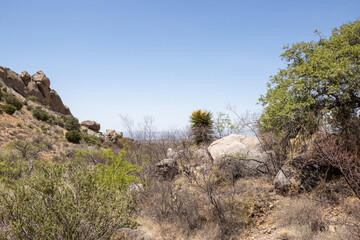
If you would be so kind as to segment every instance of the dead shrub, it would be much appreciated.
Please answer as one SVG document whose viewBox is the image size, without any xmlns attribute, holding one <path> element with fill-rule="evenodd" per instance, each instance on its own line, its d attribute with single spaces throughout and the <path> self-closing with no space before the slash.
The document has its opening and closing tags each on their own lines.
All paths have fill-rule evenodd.
<svg viewBox="0 0 360 240">
<path fill-rule="evenodd" d="M 289 226 L 293 225 L 298 226 L 309 226 L 312 232 L 323 231 L 325 228 L 325 223 L 323 218 L 322 209 L 319 204 L 305 197 L 301 197 L 297 199 L 291 199 L 288 205 L 284 209 L 280 210 L 278 215 L 279 221 L 282 226 Z"/>
</svg>

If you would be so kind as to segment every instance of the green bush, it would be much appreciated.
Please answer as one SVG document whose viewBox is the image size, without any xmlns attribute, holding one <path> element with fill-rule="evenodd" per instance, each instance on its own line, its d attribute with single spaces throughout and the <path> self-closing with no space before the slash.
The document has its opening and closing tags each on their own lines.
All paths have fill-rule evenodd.
<svg viewBox="0 0 360 240">
<path fill-rule="evenodd" d="M 0 88 L 0 100 L 2 100 L 4 96 L 3 92 L 2 92 Z"/>
<path fill-rule="evenodd" d="M 67 116 L 65 117 L 65 121 L 64 128 L 68 131 L 75 130 L 79 130 L 80 128 L 80 124 L 78 119 L 72 116 Z"/>
<path fill-rule="evenodd" d="M 12 115 L 16 112 L 16 107 L 10 104 L 7 104 L 3 106 L 3 109 L 7 114 Z"/>
<path fill-rule="evenodd" d="M 13 95 L 11 94 L 7 94 L 5 97 L 6 103 L 9 104 L 13 105 L 18 110 L 20 110 L 23 106 L 23 102 L 18 99 Z"/>
<path fill-rule="evenodd" d="M 191 129 L 191 133 L 193 137 L 193 139 L 196 144 L 207 143 L 211 142 L 213 138 L 213 126 L 212 113 L 204 110 L 195 110 L 190 117 Z"/>
<path fill-rule="evenodd" d="M 135 223 L 130 219 L 134 208 L 134 201 L 125 187 L 137 179 L 132 174 L 137 168 L 129 163 L 123 161 L 121 155 L 115 155 L 109 150 L 107 164 L 97 166 L 96 168 L 87 166 L 82 158 L 65 161 L 60 159 L 56 162 L 44 161 L 37 161 L 31 174 L 24 174 L 22 178 L 15 180 L 10 187 L 0 187 L 0 213 L 2 221 L 7 224 L 7 232 L 2 234 L 11 239 L 111 239 L 118 229 L 124 227 L 134 227 Z"/>
<path fill-rule="evenodd" d="M 38 98 L 35 96 L 32 95 L 28 97 L 29 100 L 34 101 L 38 101 Z"/>
<path fill-rule="evenodd" d="M 91 137 L 87 135 L 83 134 L 82 139 L 83 140 L 87 143 L 98 146 L 100 146 L 100 145 L 97 140 L 93 137 Z"/>
<path fill-rule="evenodd" d="M 33 117 L 34 116 L 37 120 L 46 121 L 49 119 L 49 114 L 44 110 L 40 108 L 42 107 L 38 107 L 32 110 Z"/>
<path fill-rule="evenodd" d="M 75 143 L 79 143 L 82 138 L 81 133 L 77 130 L 73 130 L 69 131 L 65 134 L 66 138 L 69 142 Z"/>
<path fill-rule="evenodd" d="M 32 106 L 28 105 L 27 104 L 26 108 L 29 112 L 30 111 L 34 108 Z"/>
</svg>

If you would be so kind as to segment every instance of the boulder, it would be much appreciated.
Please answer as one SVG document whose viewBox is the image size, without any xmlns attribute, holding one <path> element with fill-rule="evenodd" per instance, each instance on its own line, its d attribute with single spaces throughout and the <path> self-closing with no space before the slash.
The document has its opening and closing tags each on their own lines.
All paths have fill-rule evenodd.
<svg viewBox="0 0 360 240">
<path fill-rule="evenodd" d="M 123 133 L 121 132 L 117 133 L 116 131 L 111 129 L 107 129 L 105 135 L 105 140 L 108 141 L 116 143 L 118 139 L 123 137 Z"/>
<path fill-rule="evenodd" d="M 100 129 L 100 124 L 94 121 L 86 120 L 81 122 L 81 126 L 83 126 L 87 128 L 96 132 L 98 132 Z"/>
<path fill-rule="evenodd" d="M 21 78 L 25 85 L 26 87 L 31 80 L 31 77 L 29 73 L 27 71 L 23 71 L 20 75 Z"/>
<path fill-rule="evenodd" d="M 174 178 L 179 172 L 179 171 L 176 160 L 174 159 L 164 159 L 162 160 L 156 164 L 157 170 L 158 175 L 164 179 L 166 180 L 170 180 Z"/>
<path fill-rule="evenodd" d="M 208 148 L 209 153 L 213 159 L 215 164 L 219 163 L 224 160 L 235 157 L 236 158 L 249 159 L 253 159 L 257 161 L 265 162 L 268 158 L 268 154 L 261 148 L 260 142 L 256 136 L 250 136 L 242 135 L 232 134 L 222 138 L 213 142 Z"/>
<path fill-rule="evenodd" d="M 49 94 L 50 96 L 51 103 L 50 105 L 52 110 L 56 112 L 58 112 L 65 115 L 71 115 L 71 113 L 68 107 L 64 105 L 60 97 L 55 90 L 50 90 Z"/>
<path fill-rule="evenodd" d="M 241 170 L 241 172 L 234 174 L 241 176 L 251 176 L 263 173 L 266 173 L 273 170 L 272 166 L 269 163 L 270 157 L 269 153 L 265 152 L 261 146 L 260 142 L 256 136 L 252 136 L 240 135 L 233 134 L 215 141 L 207 148 L 213 160 L 215 165 L 221 165 L 226 164 L 223 166 L 229 165 L 236 170 Z"/>
<path fill-rule="evenodd" d="M 50 81 L 48 77 L 41 71 L 38 71 L 37 73 L 31 76 L 31 80 L 35 82 L 37 84 L 40 91 L 43 95 L 46 98 L 50 99 Z"/>
<path fill-rule="evenodd" d="M 37 98 L 39 101 L 44 98 L 38 87 L 38 86 L 35 82 L 31 81 L 30 81 L 26 87 L 25 90 L 25 96 L 30 97 L 28 96 L 33 96 L 37 97 Z"/>
<path fill-rule="evenodd" d="M 7 86 L 12 88 L 18 93 L 24 96 L 25 92 L 25 85 L 20 76 L 16 73 L 8 68 L 0 67 L 0 76 L 3 81 Z"/>
</svg>

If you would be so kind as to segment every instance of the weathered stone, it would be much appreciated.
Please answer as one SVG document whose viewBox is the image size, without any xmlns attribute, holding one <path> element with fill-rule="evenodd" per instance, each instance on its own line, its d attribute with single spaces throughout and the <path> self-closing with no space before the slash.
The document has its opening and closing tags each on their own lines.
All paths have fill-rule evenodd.
<svg viewBox="0 0 360 240">
<path fill-rule="evenodd" d="M 169 180 L 173 179 L 179 172 L 179 171 L 176 160 L 174 159 L 163 159 L 163 160 L 156 164 L 158 174 L 164 179 Z"/>
<path fill-rule="evenodd" d="M 31 77 L 29 73 L 27 71 L 23 71 L 20 75 L 21 78 L 25 85 L 26 87 L 31 80 Z"/>
<path fill-rule="evenodd" d="M 64 105 L 60 97 L 55 90 L 51 90 L 49 93 L 50 98 L 51 102 L 50 106 L 53 111 L 61 113 L 67 115 L 71 115 L 71 113 L 68 107 L 64 106 Z"/>
<path fill-rule="evenodd" d="M 98 132 L 100 129 L 100 124 L 94 121 L 86 120 L 81 122 L 81 126 L 83 126 L 91 130 Z"/>
<path fill-rule="evenodd" d="M 8 68 L 0 67 L 0 76 L 5 84 L 13 89 L 18 93 L 22 95 L 26 94 L 25 93 L 25 85 L 22 80 L 20 76 L 16 73 Z"/>
<path fill-rule="evenodd" d="M 30 81 L 26 87 L 25 90 L 25 96 L 29 97 L 30 96 L 35 96 L 39 101 L 44 98 L 44 97 L 40 91 L 37 84 L 35 82 L 31 81 Z"/>
<path fill-rule="evenodd" d="M 262 162 L 266 161 L 268 158 L 268 154 L 262 149 L 259 141 L 256 136 L 251 136 L 231 134 L 231 135 L 222 138 L 213 142 L 208 148 L 209 153 L 214 160 L 215 164 L 219 163 L 224 160 L 228 158 L 233 158 L 231 157 L 246 159 L 253 159 Z"/>
<path fill-rule="evenodd" d="M 115 130 L 107 129 L 105 135 L 105 140 L 110 141 L 115 143 L 119 140 L 118 139 L 123 137 L 123 133 L 121 132 L 117 133 Z"/>
<path fill-rule="evenodd" d="M 43 95 L 46 98 L 51 99 L 50 94 L 50 81 L 48 77 L 41 71 L 38 71 L 37 73 L 31 76 L 31 80 L 33 81 L 37 84 L 40 91 Z"/>
<path fill-rule="evenodd" d="M 213 163 L 217 165 L 230 165 L 236 170 L 242 170 L 234 175 L 245 176 L 251 176 L 263 173 L 266 173 L 273 170 L 269 160 L 270 158 L 269 154 L 264 151 L 261 146 L 260 142 L 257 137 L 253 136 L 249 136 L 237 135 L 233 134 L 226 137 L 220 139 L 212 143 L 208 148 L 208 150 L 214 162 Z"/>
</svg>

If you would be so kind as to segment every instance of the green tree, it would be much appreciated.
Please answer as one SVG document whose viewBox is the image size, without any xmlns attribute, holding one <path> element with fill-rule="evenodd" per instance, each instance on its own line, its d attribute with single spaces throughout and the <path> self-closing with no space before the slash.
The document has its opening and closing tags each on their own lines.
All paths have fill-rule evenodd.
<svg viewBox="0 0 360 240">
<path fill-rule="evenodd" d="M 325 126 L 332 125 L 332 131 L 343 131 L 347 121 L 358 114 L 360 106 L 360 20 L 344 24 L 339 28 L 333 29 L 331 36 L 327 39 L 322 38 L 318 41 L 302 42 L 285 47 L 285 52 L 280 56 L 288 63 L 286 68 L 280 70 L 277 75 L 271 77 L 266 94 L 261 96 L 259 101 L 265 108 L 260 118 L 261 130 L 270 130 L 278 134 L 282 133 L 289 138 L 302 134 L 310 134 L 317 130 L 321 124 Z"/>
</svg>

